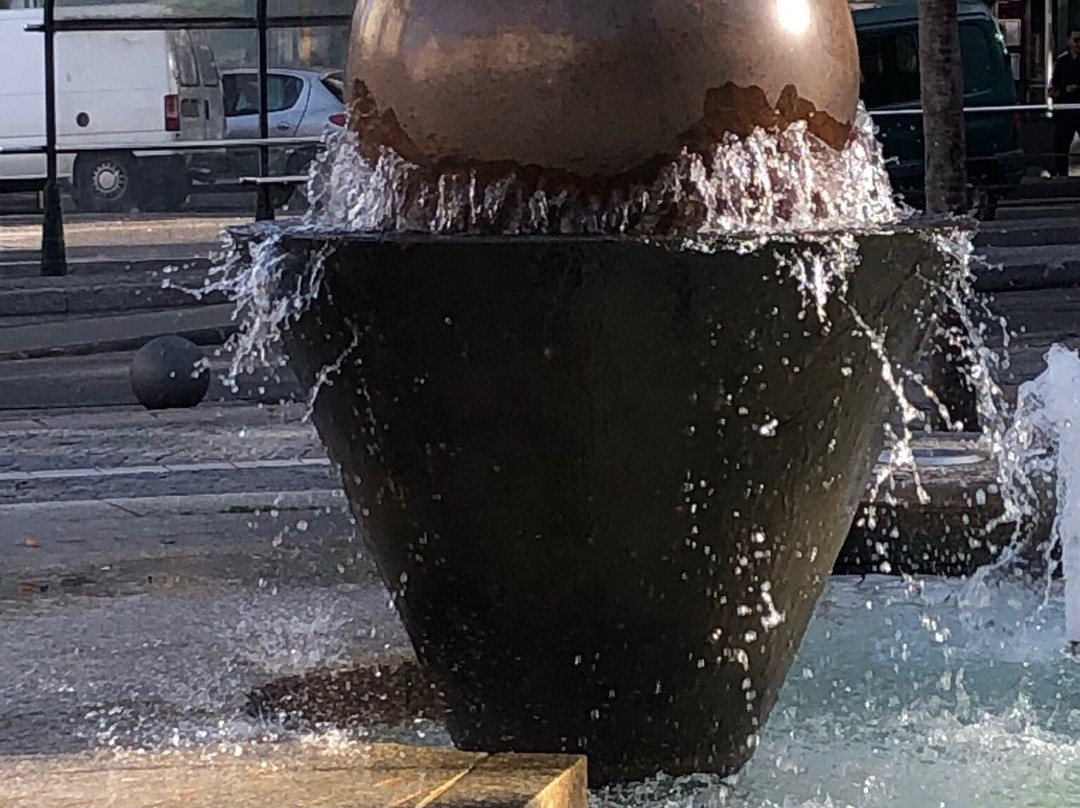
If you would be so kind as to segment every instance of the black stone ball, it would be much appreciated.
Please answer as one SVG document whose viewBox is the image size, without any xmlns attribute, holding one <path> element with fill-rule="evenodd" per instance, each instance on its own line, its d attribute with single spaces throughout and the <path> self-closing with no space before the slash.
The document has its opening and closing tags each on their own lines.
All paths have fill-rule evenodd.
<svg viewBox="0 0 1080 808">
<path fill-rule="evenodd" d="M 130 377 L 132 390 L 140 403 L 149 410 L 193 407 L 199 404 L 206 395 L 210 381 L 210 374 L 202 350 L 188 339 L 171 335 L 156 338 L 146 344 L 136 353 L 131 366 Z"/>
</svg>

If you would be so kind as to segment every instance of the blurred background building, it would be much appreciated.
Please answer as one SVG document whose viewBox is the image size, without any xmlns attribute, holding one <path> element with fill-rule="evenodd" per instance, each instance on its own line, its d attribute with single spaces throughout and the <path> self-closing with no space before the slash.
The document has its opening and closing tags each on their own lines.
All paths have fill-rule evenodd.
<svg viewBox="0 0 1080 808">
<path fill-rule="evenodd" d="M 343 69 L 348 39 L 347 27 L 322 28 L 271 29 L 268 39 L 270 65 L 281 67 L 322 67 Z M 211 31 L 210 35 L 219 67 L 224 69 L 255 66 L 258 61 L 257 37 L 254 31 Z M 255 14 L 255 0 L 170 0 L 158 3 L 171 14 L 177 16 L 192 15 L 223 16 Z M 277 16 L 340 14 L 351 15 L 355 5 L 354 0 L 269 0 L 269 15 Z M 58 17 L 66 13 L 76 17 L 78 6 L 116 5 L 120 15 L 124 5 L 132 5 L 131 0 L 57 0 Z M 37 8 L 43 5 L 42 0 L 0 0 L 0 8 Z"/>
<path fill-rule="evenodd" d="M 1080 23 L 1080 0 L 984 0 L 1001 22 L 1003 35 L 1012 58 L 1012 65 L 1020 103 L 1040 103 L 1044 101 L 1048 54 L 1057 54 L 1064 49 L 1070 26 Z M 271 65 L 284 67 L 344 67 L 347 38 L 347 29 L 273 29 L 269 38 Z M 222 68 L 253 66 L 258 60 L 254 32 L 214 31 L 211 35 L 218 61 Z M 160 4 L 175 14 L 205 14 L 210 15 L 255 14 L 255 0 L 167 0 Z M 355 4 L 353 0 L 269 0 L 270 15 L 351 14 Z M 74 8 L 80 5 L 125 5 L 135 0 L 60 0 L 58 8 Z M 41 0 L 0 0 L 0 9 L 41 7 Z M 915 0 L 851 0 L 856 4 L 911 2 Z"/>
</svg>

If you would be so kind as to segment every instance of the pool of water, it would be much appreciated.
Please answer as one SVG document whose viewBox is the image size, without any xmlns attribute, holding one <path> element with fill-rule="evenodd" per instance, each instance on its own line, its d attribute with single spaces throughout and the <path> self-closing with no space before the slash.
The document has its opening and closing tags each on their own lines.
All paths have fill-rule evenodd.
<svg viewBox="0 0 1080 808">
<path fill-rule="evenodd" d="M 1003 808 L 1080 806 L 1080 665 L 1064 656 L 1064 611 L 1060 590 L 1012 581 L 979 589 L 958 581 L 871 577 L 835 577 L 829 584 L 754 759 L 737 778 L 662 778 L 593 793 L 594 808 L 621 806 L 769 808 L 908 808 Z M 224 586 L 113 598 L 73 598 L 3 606 L 0 617 L 0 754 L 52 753 L 104 746 L 154 748 L 287 738 L 290 734 L 249 717 L 244 709 L 247 690 L 280 675 L 303 673 L 328 663 L 407 652 L 407 641 L 378 584 L 252 589 Z M 445 732 L 431 722 L 332 733 L 343 743 L 380 739 L 437 745 L 449 743 Z"/>
<path fill-rule="evenodd" d="M 1012 582 L 977 589 L 962 581 L 907 581 L 882 576 L 833 578 L 820 603 L 777 706 L 763 734 L 757 755 L 738 777 L 725 781 L 710 777 L 662 778 L 594 794 L 596 806 L 730 806 L 734 808 L 908 808 L 1003 808 L 1080 806 L 1080 665 L 1065 656 L 1064 608 L 1060 590 Z"/>
</svg>

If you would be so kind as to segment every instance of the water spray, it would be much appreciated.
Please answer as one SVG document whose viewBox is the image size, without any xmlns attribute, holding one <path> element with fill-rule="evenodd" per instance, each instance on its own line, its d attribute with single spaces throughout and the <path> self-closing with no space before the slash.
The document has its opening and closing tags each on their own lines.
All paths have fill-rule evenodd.
<svg viewBox="0 0 1080 808">
<path fill-rule="evenodd" d="M 1017 412 L 1017 425 L 1028 437 L 1030 450 L 1041 439 L 1055 450 L 1057 515 L 1052 530 L 1053 545 L 1061 547 L 1061 567 L 1065 581 L 1066 654 L 1074 658 L 1080 658 L 1080 355 L 1060 345 L 1054 345 L 1046 355 L 1047 370 L 1036 379 L 1023 385 L 1020 389 Z"/>
</svg>

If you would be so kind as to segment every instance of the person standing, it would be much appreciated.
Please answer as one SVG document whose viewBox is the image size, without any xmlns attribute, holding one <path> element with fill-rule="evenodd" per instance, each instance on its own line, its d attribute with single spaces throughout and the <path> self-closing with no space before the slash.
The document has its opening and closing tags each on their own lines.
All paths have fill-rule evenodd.
<svg viewBox="0 0 1080 808">
<path fill-rule="evenodd" d="M 1075 27 L 1070 30 L 1067 51 L 1057 58 L 1054 65 L 1049 95 L 1056 104 L 1080 104 L 1080 28 Z M 1054 113 L 1054 153 L 1056 174 L 1060 176 L 1068 176 L 1069 170 L 1070 148 L 1074 137 L 1080 130 L 1080 110 L 1065 110 Z"/>
</svg>

